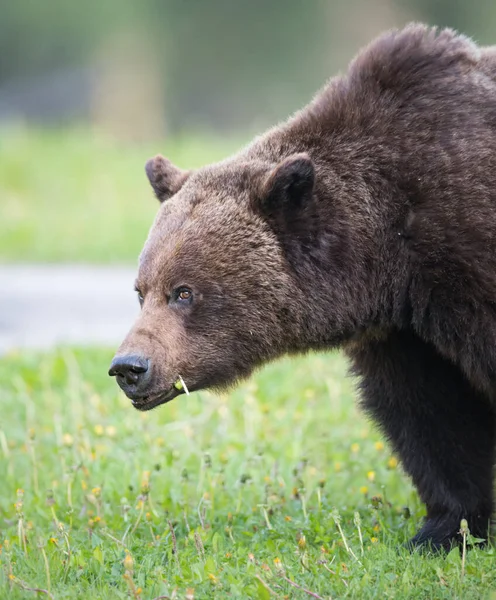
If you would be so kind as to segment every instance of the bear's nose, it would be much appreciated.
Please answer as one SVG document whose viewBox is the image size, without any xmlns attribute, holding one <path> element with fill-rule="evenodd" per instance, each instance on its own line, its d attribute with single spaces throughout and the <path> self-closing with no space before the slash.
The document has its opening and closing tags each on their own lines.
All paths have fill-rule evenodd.
<svg viewBox="0 0 496 600">
<path fill-rule="evenodd" d="M 149 368 L 149 364 L 148 360 L 141 356 L 137 355 L 126 355 L 122 356 L 115 356 L 110 366 L 108 373 L 111 376 L 116 376 L 118 381 L 119 385 L 129 386 L 136 385 L 142 381 Z"/>
</svg>

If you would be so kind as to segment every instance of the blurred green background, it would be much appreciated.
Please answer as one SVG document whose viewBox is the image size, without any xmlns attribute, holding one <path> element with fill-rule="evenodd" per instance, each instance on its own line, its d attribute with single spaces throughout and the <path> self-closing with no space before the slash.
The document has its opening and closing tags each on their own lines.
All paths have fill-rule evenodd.
<svg viewBox="0 0 496 600">
<path fill-rule="evenodd" d="M 496 41 L 496 4 L 490 0 L 468 3 L 461 0 L 311 0 L 194 1 L 190 0 L 91 0 L 73 4 L 62 0 L 10 2 L 2 0 L 0 10 L 0 261 L 135 261 L 156 208 L 143 175 L 143 164 L 150 155 L 160 151 L 187 168 L 220 159 L 268 125 L 282 119 L 308 101 L 330 76 L 344 69 L 357 50 L 383 30 L 415 20 L 457 28 L 485 45 Z"/>
</svg>

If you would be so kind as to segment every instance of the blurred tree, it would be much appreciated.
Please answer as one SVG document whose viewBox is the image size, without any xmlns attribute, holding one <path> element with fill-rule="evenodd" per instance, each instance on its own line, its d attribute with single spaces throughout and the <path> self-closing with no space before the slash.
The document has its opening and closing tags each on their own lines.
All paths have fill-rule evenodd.
<svg viewBox="0 0 496 600">
<path fill-rule="evenodd" d="M 145 0 L 139 3 L 134 0 L 87 0 L 73 4 L 63 0 L 24 0 L 20 2 L 0 0 L 0 119 L 3 106 L 9 103 L 20 104 L 19 95 L 6 94 L 5 89 L 18 79 L 27 82 L 35 97 L 39 90 L 31 81 L 49 80 L 52 73 L 72 71 L 76 79 L 80 68 L 100 69 L 106 78 L 106 83 L 100 79 L 97 88 L 100 109 L 91 101 L 86 108 L 86 116 L 96 115 L 100 123 L 105 112 L 116 121 L 143 118 L 143 110 L 150 119 L 144 130 L 153 132 L 152 110 L 164 110 L 169 129 L 177 130 L 206 128 L 227 129 L 265 126 L 267 122 L 283 117 L 306 101 L 325 79 L 344 66 L 357 49 L 381 30 L 414 19 L 455 27 L 483 43 L 495 42 L 496 4 L 493 0 L 389 0 L 252 0 L 246 3 L 239 0 Z M 51 90 L 54 112 L 61 111 L 63 102 L 56 99 L 64 78 Z M 73 102 L 81 87 L 90 85 L 85 80 L 65 102 Z M 112 111 L 113 102 L 126 109 Z M 146 94 L 156 97 L 146 102 Z M 50 94 L 43 101 L 50 103 Z"/>
<path fill-rule="evenodd" d="M 116 28 L 130 22 L 140 15 L 135 12 L 138 8 L 135 3 L 125 0 L 107 0 L 100 2 L 93 0 L 71 3 L 64 0 L 49 0 L 42 2 L 35 0 L 25 0 L 21 2 L 11 2 L 4 0 L 0 3 L 0 82 L 15 77 L 31 75 L 41 75 L 49 70 L 87 62 L 96 46 L 105 36 L 110 28 Z"/>
<path fill-rule="evenodd" d="M 168 69 L 166 82 L 169 118 L 179 127 L 190 127 L 207 116 L 214 126 L 233 127 L 242 117 L 257 122 L 257 114 L 263 114 L 264 119 L 278 117 L 296 108 L 307 96 L 309 91 L 322 83 L 316 75 L 328 34 L 323 4 L 315 3 L 311 10 L 302 8 L 302 1 L 286 0 L 252 0 L 248 2 L 234 2 L 230 0 L 210 0 L 206 2 L 191 0 L 170 0 L 166 3 L 156 0 L 156 24 L 160 29 Z"/>
</svg>

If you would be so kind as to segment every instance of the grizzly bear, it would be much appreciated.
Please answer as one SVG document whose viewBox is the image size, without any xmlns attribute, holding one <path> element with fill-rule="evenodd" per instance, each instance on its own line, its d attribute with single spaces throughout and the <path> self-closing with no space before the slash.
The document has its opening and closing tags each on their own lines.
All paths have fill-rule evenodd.
<svg viewBox="0 0 496 600">
<path fill-rule="evenodd" d="M 496 427 L 496 48 L 481 48 L 457 33 L 416 24 L 383 34 L 355 58 L 344 75 L 332 79 L 304 109 L 261 136 L 229 159 L 194 171 L 183 171 L 159 155 L 146 163 L 146 172 L 161 206 L 142 253 L 135 287 L 143 310 L 115 357 L 109 370 L 138 410 L 149 410 L 188 390 L 227 387 L 268 361 L 286 354 L 343 347 L 360 381 L 363 408 L 381 427 L 417 488 L 427 510 L 425 522 L 410 547 L 448 548 L 459 539 L 460 520 L 465 518 L 473 535 L 487 539 L 491 514 Z"/>
</svg>

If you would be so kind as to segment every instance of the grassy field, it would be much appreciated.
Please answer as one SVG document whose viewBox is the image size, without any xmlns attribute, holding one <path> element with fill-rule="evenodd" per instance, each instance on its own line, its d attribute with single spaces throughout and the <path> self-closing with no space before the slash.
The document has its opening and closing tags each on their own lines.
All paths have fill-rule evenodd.
<svg viewBox="0 0 496 600">
<path fill-rule="evenodd" d="M 420 525 L 424 508 L 385 442 L 357 410 L 352 382 L 345 377 L 346 365 L 339 355 L 311 356 L 275 363 L 228 396 L 193 394 L 144 415 L 136 412 L 105 373 L 113 351 L 64 349 L 53 353 L 12 355 L 0 358 L 0 598 L 109 599 L 307 598 L 496 599 L 496 548 L 470 549 L 464 561 L 457 549 L 444 558 L 410 554 L 401 547 Z M 172 140 L 150 147 L 129 147 L 96 138 L 86 132 L 48 133 L 17 130 L 0 135 L 0 261 L 38 261 L 135 262 L 157 207 L 142 171 L 145 160 L 159 150 L 186 168 L 226 156 L 240 144 L 205 139 Z"/>
<path fill-rule="evenodd" d="M 458 550 L 437 558 L 409 554 L 401 546 L 417 528 L 423 512 L 415 493 L 378 434 L 356 411 L 352 382 L 344 377 L 346 365 L 340 356 L 316 356 L 275 363 L 228 396 L 217 397 L 204 393 L 181 398 L 146 415 L 135 411 L 104 372 L 112 353 L 104 350 L 62 351 L 46 355 L 9 356 L 0 363 L 0 403 L 3 409 L 0 430 L 0 565 L 0 598 L 32 598 L 34 588 L 52 598 L 196 598 L 450 598 L 487 598 L 496 587 L 495 548 L 469 550 L 464 567 Z"/>
<path fill-rule="evenodd" d="M 194 168 L 206 163 L 222 159 L 243 144 L 238 140 L 219 140 L 206 137 L 171 139 L 146 146 L 132 146 L 102 138 L 83 130 L 59 132 L 24 130 L 0 131 L 0 261 L 24 261 L 135 262 L 159 205 L 152 192 L 144 172 L 144 165 L 147 159 L 158 153 L 165 154 L 183 168 Z"/>
</svg>

